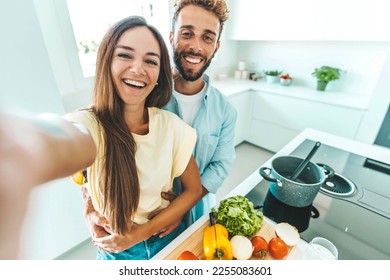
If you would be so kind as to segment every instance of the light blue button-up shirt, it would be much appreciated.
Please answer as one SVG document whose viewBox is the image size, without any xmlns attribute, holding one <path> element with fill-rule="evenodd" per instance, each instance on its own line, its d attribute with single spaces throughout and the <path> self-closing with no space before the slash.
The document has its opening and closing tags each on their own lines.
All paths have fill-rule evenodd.
<svg viewBox="0 0 390 280">
<path fill-rule="evenodd" d="M 216 206 L 215 194 L 221 186 L 228 175 L 233 163 L 235 157 L 234 136 L 237 117 L 237 113 L 235 109 L 229 102 L 227 98 L 218 90 L 210 85 L 208 76 L 204 75 L 204 80 L 206 84 L 206 92 L 198 113 L 194 120 L 193 125 L 197 132 L 197 140 L 194 151 L 194 157 L 198 165 L 201 176 L 202 185 L 210 192 L 200 200 L 191 210 L 186 220 L 187 226 L 191 224 L 206 213 L 209 212 L 212 207 Z M 173 95 L 171 100 L 164 108 L 182 117 L 176 98 Z M 176 192 L 179 192 L 180 187 L 176 187 Z M 176 179 L 175 185 L 179 183 Z"/>
</svg>

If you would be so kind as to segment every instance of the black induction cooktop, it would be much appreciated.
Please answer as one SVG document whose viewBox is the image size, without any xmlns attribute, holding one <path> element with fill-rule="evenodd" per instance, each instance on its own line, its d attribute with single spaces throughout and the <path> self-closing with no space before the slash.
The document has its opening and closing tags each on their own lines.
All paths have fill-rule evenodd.
<svg viewBox="0 0 390 280">
<path fill-rule="evenodd" d="M 378 162 L 360 155 L 322 144 L 311 160 L 315 163 L 323 163 L 332 167 L 340 178 L 345 179 L 356 187 L 353 191 L 345 194 L 332 191 L 332 184 L 337 185 L 338 181 L 334 180 L 320 190 L 313 203 L 313 207 L 319 212 L 319 217 L 311 218 L 307 229 L 300 233 L 302 238 L 308 242 L 316 236 L 322 236 L 332 241 L 339 250 L 339 259 L 390 259 L 390 175 L 388 174 L 389 166 L 382 162 Z M 262 207 L 269 188 L 269 182 L 263 180 L 246 196 L 256 205 Z M 306 140 L 290 154 L 297 157 L 305 158 L 315 144 L 313 140 Z"/>
<path fill-rule="evenodd" d="M 385 217 L 390 219 L 390 177 L 387 171 L 390 170 L 390 166 L 384 163 L 326 145 L 322 145 L 311 161 L 317 163 L 324 163 L 329 165 L 334 169 L 336 173 L 347 179 L 356 186 L 356 191 L 349 195 L 345 196 L 327 191 L 326 185 L 322 188 L 321 192 L 331 196 L 337 199 L 342 199 L 358 205 Z M 296 156 L 305 157 L 316 142 L 310 140 L 305 140 L 302 144 L 295 149 L 291 154 Z"/>
</svg>

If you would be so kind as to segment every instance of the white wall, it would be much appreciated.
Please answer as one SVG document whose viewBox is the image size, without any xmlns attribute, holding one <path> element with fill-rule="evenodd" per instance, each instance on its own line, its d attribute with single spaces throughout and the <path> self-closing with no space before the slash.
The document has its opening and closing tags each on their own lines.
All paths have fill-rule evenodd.
<svg viewBox="0 0 390 280">
<path fill-rule="evenodd" d="M 214 58 L 212 63 L 211 63 L 209 68 L 205 72 L 209 75 L 211 80 L 217 79 L 218 74 L 226 73 L 228 76 L 232 76 L 234 72 L 237 63 L 238 41 L 228 40 L 226 31 L 224 30 L 221 37 L 221 43 L 220 48 Z"/>
<path fill-rule="evenodd" d="M 232 27 L 231 14 L 230 10 L 230 15 L 228 19 L 225 23 L 223 31 L 220 39 L 221 43 L 220 44 L 220 48 L 214 58 L 208 69 L 206 70 L 206 74 L 209 75 L 211 80 L 217 79 L 218 74 L 226 74 L 229 76 L 233 76 L 234 71 L 237 63 L 238 41 L 232 40 L 229 39 L 229 31 Z M 229 8 L 231 0 L 227 0 L 228 6 Z"/>
<path fill-rule="evenodd" d="M 54 78 L 59 90 L 59 92 L 65 112 L 68 112 L 78 108 L 86 106 L 92 102 L 92 98 L 93 78 L 84 78 L 78 56 L 78 51 L 67 7 L 66 0 L 33 0 L 40 25 L 40 27 L 47 51 Z"/>
<path fill-rule="evenodd" d="M 390 85 L 389 81 L 390 73 L 390 48 L 387 56 L 385 59 L 384 66 L 379 76 L 378 81 L 373 92 L 372 98 L 367 111 L 363 120 L 361 124 L 357 135 L 356 140 L 363 142 L 372 144 L 375 140 L 377 135 L 386 113 L 389 107 L 390 101 Z"/>
<path fill-rule="evenodd" d="M 0 1 L 0 30 L 1 38 L 0 51 L 1 55 L 0 74 L 0 93 L 2 97 L 2 107 L 9 107 L 20 106 L 31 111 L 36 112 L 48 111 L 62 114 L 64 110 L 57 86 L 53 76 L 45 44 L 42 36 L 32 0 L 16 0 L 12 1 Z"/>
</svg>

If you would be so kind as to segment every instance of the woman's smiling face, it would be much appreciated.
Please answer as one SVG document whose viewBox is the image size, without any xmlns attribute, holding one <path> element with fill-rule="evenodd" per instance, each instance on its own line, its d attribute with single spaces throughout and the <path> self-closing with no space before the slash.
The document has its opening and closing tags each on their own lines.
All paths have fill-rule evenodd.
<svg viewBox="0 0 390 280">
<path fill-rule="evenodd" d="M 136 27 L 130 29 L 123 33 L 118 42 L 115 49 L 111 66 L 112 77 L 116 88 L 120 97 L 126 105 L 140 105 L 144 106 L 147 97 L 156 85 L 160 71 L 160 47 L 158 42 L 151 31 L 146 27 Z"/>
</svg>

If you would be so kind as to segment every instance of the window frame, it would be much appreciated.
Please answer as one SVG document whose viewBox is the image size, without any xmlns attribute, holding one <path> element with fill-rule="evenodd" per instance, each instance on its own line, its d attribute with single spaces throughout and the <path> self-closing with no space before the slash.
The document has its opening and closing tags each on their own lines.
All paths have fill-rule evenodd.
<svg viewBox="0 0 390 280">
<path fill-rule="evenodd" d="M 88 77 L 84 77 L 82 66 L 79 57 L 78 45 L 75 36 L 67 3 L 67 0 L 34 0 L 34 2 L 43 35 L 56 81 L 61 95 L 74 94 L 90 93 L 94 82 L 94 76 Z M 167 28 L 171 28 L 172 0 L 166 0 L 166 5 L 169 5 L 168 9 L 169 19 Z M 160 30 L 167 43 L 169 43 L 169 33 L 165 34 Z"/>
<path fill-rule="evenodd" d="M 56 7 L 56 13 L 59 20 L 61 31 L 63 38 L 65 46 L 66 53 L 75 87 L 76 90 L 84 90 L 82 89 L 90 88 L 94 80 L 94 76 L 88 77 L 84 77 L 82 67 L 80 63 L 76 39 L 74 33 L 70 15 L 68 8 L 67 1 L 65 0 L 54 0 Z"/>
</svg>

